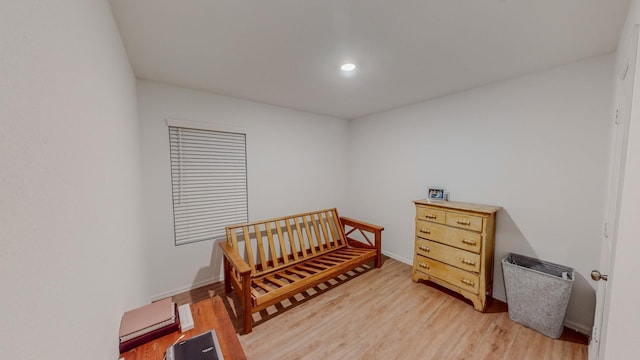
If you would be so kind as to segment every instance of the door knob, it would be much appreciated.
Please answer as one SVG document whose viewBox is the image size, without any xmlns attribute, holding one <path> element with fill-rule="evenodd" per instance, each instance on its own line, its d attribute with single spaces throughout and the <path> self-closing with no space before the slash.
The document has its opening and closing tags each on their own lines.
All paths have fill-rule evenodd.
<svg viewBox="0 0 640 360">
<path fill-rule="evenodd" d="M 602 274 L 597 270 L 593 270 L 591 273 L 591 278 L 595 281 L 603 280 L 606 281 L 608 280 L 608 275 L 604 275 Z"/>
</svg>

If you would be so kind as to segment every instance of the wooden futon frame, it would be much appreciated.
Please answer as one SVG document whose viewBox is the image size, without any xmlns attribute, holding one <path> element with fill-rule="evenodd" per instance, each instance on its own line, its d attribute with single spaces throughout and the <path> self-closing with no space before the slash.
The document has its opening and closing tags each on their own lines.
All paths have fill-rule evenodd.
<svg viewBox="0 0 640 360">
<path fill-rule="evenodd" d="M 356 268 L 370 261 L 374 261 L 377 268 L 381 267 L 381 237 L 382 227 L 339 216 L 334 208 L 273 219 L 229 226 L 226 227 L 227 241 L 220 244 L 224 255 L 225 292 L 230 293 L 232 287 L 240 299 L 243 309 L 244 333 L 250 333 L 252 329 L 252 313 L 258 312 L 317 285 Z M 372 234 L 375 241 L 369 240 Z M 357 234 L 358 240 L 352 237 Z"/>
</svg>

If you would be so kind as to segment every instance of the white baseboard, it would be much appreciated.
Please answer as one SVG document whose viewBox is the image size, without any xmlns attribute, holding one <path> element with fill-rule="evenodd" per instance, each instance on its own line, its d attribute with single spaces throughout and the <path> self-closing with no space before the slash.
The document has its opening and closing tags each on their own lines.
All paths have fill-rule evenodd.
<svg viewBox="0 0 640 360">
<path fill-rule="evenodd" d="M 411 266 L 413 266 L 413 261 L 412 259 L 408 259 L 393 253 L 388 252 L 383 250 L 382 253 L 384 255 Z"/>
<path fill-rule="evenodd" d="M 569 320 L 565 320 L 564 322 L 564 326 L 568 328 L 572 329 L 582 334 L 590 337 L 592 333 L 592 328 L 583 324 L 577 323 Z"/>
<path fill-rule="evenodd" d="M 197 283 L 187 285 L 176 288 L 160 293 L 151 296 L 150 301 L 153 302 L 182 293 L 188 291 L 217 282 L 224 281 L 224 275 L 221 275 L 217 278 L 213 278 L 206 280 L 201 281 Z M 382 251 L 383 254 L 389 257 L 412 266 L 412 261 L 402 257 L 395 254 Z"/>
<path fill-rule="evenodd" d="M 569 320 L 564 320 L 564 326 L 587 336 L 591 336 L 592 328 L 588 326 Z M 409 265 L 413 267 L 413 260 L 408 259 L 393 253 L 382 251 L 383 254 L 389 257 Z M 506 295 L 502 293 L 498 293 L 494 292 L 491 296 L 495 299 L 507 303 Z"/>
<path fill-rule="evenodd" d="M 188 291 L 201 287 L 209 285 L 218 282 L 223 281 L 224 279 L 223 274 L 217 278 L 213 278 L 177 288 L 161 293 L 153 295 L 150 300 L 152 302 L 159 300 L 179 294 Z"/>
<path fill-rule="evenodd" d="M 154 295 L 151 298 L 151 302 L 159 300 L 182 293 L 188 291 L 217 282 L 223 281 L 224 279 L 223 274 L 217 278 L 210 279 L 181 287 L 165 292 Z M 591 336 L 592 328 L 589 326 L 568 320 L 564 320 L 564 326 L 565 326 L 587 336 Z M 413 260 L 408 259 L 393 253 L 385 251 L 381 251 L 384 255 L 411 266 L 413 266 Z M 507 303 L 505 294 L 493 293 L 493 298 L 500 301 Z"/>
<path fill-rule="evenodd" d="M 495 299 L 505 303 L 507 302 L 506 297 L 504 294 L 498 293 L 494 291 L 492 294 L 493 299 Z"/>
</svg>

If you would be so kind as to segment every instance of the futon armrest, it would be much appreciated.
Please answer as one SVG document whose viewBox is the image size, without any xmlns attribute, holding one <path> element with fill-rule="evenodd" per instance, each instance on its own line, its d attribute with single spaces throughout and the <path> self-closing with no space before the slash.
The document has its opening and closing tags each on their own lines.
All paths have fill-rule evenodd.
<svg viewBox="0 0 640 360">
<path fill-rule="evenodd" d="M 384 230 L 384 227 L 372 224 L 362 221 L 346 217 L 341 217 L 341 221 L 343 225 L 347 225 L 366 231 L 373 233 L 380 232 Z"/>
<path fill-rule="evenodd" d="M 358 247 L 363 247 L 371 249 L 375 249 L 376 253 L 375 266 L 379 269 L 382 265 L 382 253 L 381 234 L 384 229 L 384 227 L 353 219 L 345 217 L 341 217 L 340 220 L 345 230 L 345 236 L 349 246 Z M 355 231 L 359 232 L 361 236 L 368 244 L 368 245 L 349 236 Z M 367 234 L 374 234 L 374 240 L 372 241 Z M 350 230 L 346 230 L 347 226 L 352 228 Z"/>
<path fill-rule="evenodd" d="M 222 250 L 224 255 L 227 259 L 233 268 L 239 273 L 244 275 L 250 272 L 251 270 L 248 264 L 238 255 L 238 251 L 230 246 L 228 242 L 224 242 L 219 244 Z"/>
</svg>

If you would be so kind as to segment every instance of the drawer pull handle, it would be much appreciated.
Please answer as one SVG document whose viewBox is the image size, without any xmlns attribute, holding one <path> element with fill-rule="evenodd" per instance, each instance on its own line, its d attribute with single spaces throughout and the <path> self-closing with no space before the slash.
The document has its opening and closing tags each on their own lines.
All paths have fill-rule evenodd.
<svg viewBox="0 0 640 360">
<path fill-rule="evenodd" d="M 419 246 L 419 249 L 426 252 L 430 252 L 430 248 L 426 246 Z"/>
<path fill-rule="evenodd" d="M 431 230 L 429 229 L 421 228 L 419 231 L 420 233 L 429 234 L 431 233 Z"/>
<path fill-rule="evenodd" d="M 436 219 L 437 217 L 437 215 L 431 214 L 426 214 L 425 217 L 429 219 Z"/>
<path fill-rule="evenodd" d="M 462 242 L 465 244 L 474 246 L 478 243 L 474 240 L 471 240 L 464 238 L 463 237 Z"/>
<path fill-rule="evenodd" d="M 468 286 L 472 287 L 476 284 L 474 282 L 465 278 L 460 278 L 460 281 L 464 284 Z"/>
<path fill-rule="evenodd" d="M 423 263 L 419 263 L 419 267 L 429 270 L 427 269 L 430 269 L 430 266 L 427 264 Z"/>
<path fill-rule="evenodd" d="M 461 258 L 461 262 L 464 264 L 474 266 L 476 265 L 476 261 L 470 260 L 465 258 Z"/>
<path fill-rule="evenodd" d="M 464 225 L 470 225 L 471 223 L 471 221 L 469 220 L 461 219 L 457 219 L 456 222 L 457 224 Z"/>
</svg>

